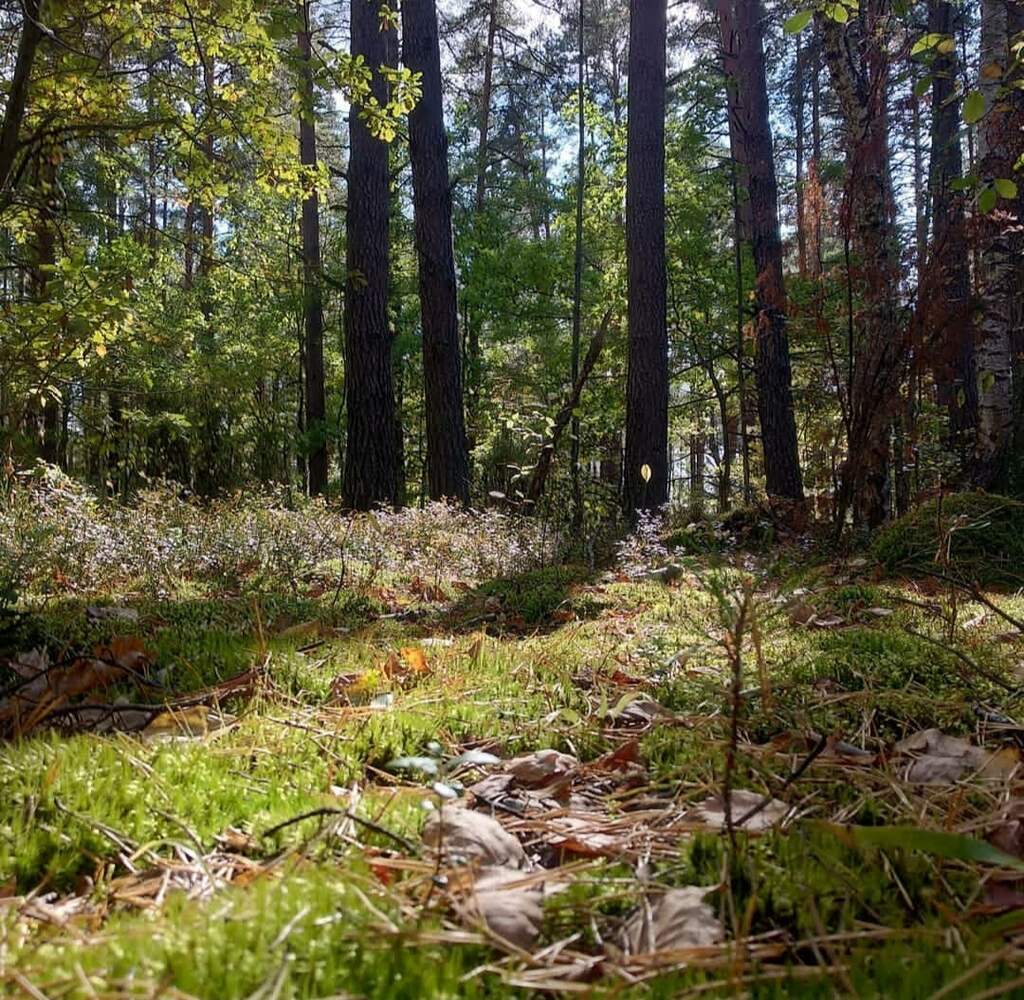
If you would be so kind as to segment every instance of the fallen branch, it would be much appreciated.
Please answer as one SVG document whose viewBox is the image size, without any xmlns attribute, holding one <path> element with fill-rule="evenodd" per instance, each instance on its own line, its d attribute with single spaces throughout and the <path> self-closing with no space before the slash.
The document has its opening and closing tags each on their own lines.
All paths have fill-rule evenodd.
<svg viewBox="0 0 1024 1000">
<path fill-rule="evenodd" d="M 416 844 L 404 837 L 375 822 L 360 816 L 346 809 L 335 807 L 319 807 L 300 814 L 282 822 L 263 832 L 262 837 L 270 837 L 284 829 L 310 818 L 331 815 L 342 816 L 392 841 L 408 853 L 418 857 L 419 850 Z"/>
</svg>

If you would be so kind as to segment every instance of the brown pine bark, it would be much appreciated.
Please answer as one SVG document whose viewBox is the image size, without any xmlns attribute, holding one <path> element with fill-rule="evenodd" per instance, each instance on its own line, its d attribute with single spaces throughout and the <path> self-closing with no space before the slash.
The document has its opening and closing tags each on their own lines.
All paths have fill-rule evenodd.
<svg viewBox="0 0 1024 1000">
<path fill-rule="evenodd" d="M 352 508 L 365 510 L 379 504 L 395 504 L 398 494 L 397 469 L 396 415 L 391 356 L 392 339 L 388 314 L 389 256 L 389 174 L 387 145 L 372 135 L 355 104 L 349 114 L 350 148 L 348 172 L 346 271 L 347 279 L 344 313 L 347 429 L 343 495 Z M 378 68 L 386 62 L 388 47 L 387 33 L 380 30 L 377 4 L 369 0 L 353 0 L 351 15 L 351 55 L 362 56 L 373 72 L 372 92 L 382 105 L 387 102 L 387 85 Z"/>
<path fill-rule="evenodd" d="M 630 17 L 626 184 L 626 241 L 629 332 L 624 473 L 624 508 L 628 517 L 643 509 L 657 509 L 668 501 L 668 411 L 669 391 L 666 292 L 664 171 L 665 152 L 664 133 L 666 70 L 667 0 L 631 0 Z"/>
<path fill-rule="evenodd" d="M 746 179 L 749 209 L 749 231 L 756 272 L 754 328 L 756 339 L 755 373 L 768 497 L 799 503 L 804 499 L 791 386 L 791 367 L 786 326 L 786 303 L 781 239 L 778 220 L 778 194 L 773 155 L 761 28 L 762 8 L 757 0 L 719 0 L 718 7 L 725 70 L 729 83 L 729 107 L 742 173 Z"/>
<path fill-rule="evenodd" d="M 326 429 L 326 405 L 323 345 L 323 321 L 319 205 L 317 190 L 313 189 L 302 202 L 301 232 L 303 267 L 304 315 L 305 344 L 303 354 L 305 390 L 305 429 L 311 443 L 307 464 L 308 489 L 311 496 L 321 495 L 326 489 L 328 477 L 328 455 Z M 301 23 L 297 39 L 301 64 L 301 99 L 299 125 L 300 159 L 303 166 L 317 168 L 317 154 L 310 18 L 310 1 L 305 0 L 301 13 Z"/>
<path fill-rule="evenodd" d="M 412 172 L 416 246 L 418 259 L 425 402 L 427 485 L 431 499 L 453 498 L 466 505 L 469 501 L 469 461 L 463 409 L 456 278 L 452 238 L 452 202 L 447 161 L 448 141 L 443 118 L 443 99 L 438 28 L 435 0 L 402 0 L 403 59 L 408 69 L 421 74 L 422 96 L 409 116 L 409 143 Z"/>
<path fill-rule="evenodd" d="M 960 135 L 961 107 L 958 84 L 959 68 L 955 40 L 959 33 L 960 9 L 948 0 L 929 0 L 927 32 L 951 37 L 955 42 L 949 51 L 938 49 L 932 66 L 932 122 L 929 190 L 931 202 L 932 234 L 926 264 L 926 276 L 919 294 L 919 305 L 923 308 L 929 352 L 935 359 L 936 379 L 941 403 L 948 411 L 950 446 L 964 454 L 976 427 L 978 401 L 973 328 L 970 313 L 970 274 L 963 197 L 951 185 L 964 174 Z"/>
<path fill-rule="evenodd" d="M 40 20 L 42 13 L 41 0 L 24 0 L 22 24 L 17 53 L 9 87 L 0 135 L 0 191 L 8 186 L 19 148 L 19 138 L 27 101 L 29 83 L 36 55 L 43 36 Z"/>
<path fill-rule="evenodd" d="M 845 26 L 817 14 L 833 87 L 838 98 L 846 153 L 847 172 L 841 225 L 859 259 L 848 280 L 862 302 L 860 312 L 850 317 L 847 458 L 841 471 L 836 524 L 840 528 L 852 506 L 854 527 L 872 529 L 885 521 L 889 513 L 890 427 L 899 399 L 900 366 L 907 340 L 898 318 L 897 299 L 899 276 L 898 246 L 894 225 L 893 195 L 888 146 L 888 95 L 889 59 L 886 44 L 892 29 L 890 0 L 863 0 L 858 14 Z"/>
<path fill-rule="evenodd" d="M 1024 271 L 1020 262 L 1024 245 L 1019 228 L 1022 194 L 1015 199 L 1000 199 L 994 209 L 980 218 L 980 277 L 982 312 L 979 320 L 978 365 L 980 398 L 978 431 L 971 475 L 976 485 L 991 488 L 1019 488 L 1019 471 L 1011 470 L 1011 450 L 1021 442 L 1014 432 L 1014 407 L 1020 414 L 1021 392 L 1020 358 L 1024 343 Z M 1024 3 L 1019 0 L 984 0 L 982 6 L 980 87 L 985 98 L 985 114 L 978 129 L 978 172 L 983 182 L 991 183 L 998 179 L 1012 179 L 1024 188 L 1024 180 L 1014 166 L 1024 151 L 1024 92 L 1018 86 L 1022 81 L 1022 74 L 1009 49 L 1013 39 L 1024 30 Z"/>
</svg>

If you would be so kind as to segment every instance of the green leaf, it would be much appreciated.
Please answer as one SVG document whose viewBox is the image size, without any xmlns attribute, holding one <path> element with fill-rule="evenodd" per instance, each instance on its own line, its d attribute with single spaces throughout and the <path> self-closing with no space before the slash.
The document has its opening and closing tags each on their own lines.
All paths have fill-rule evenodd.
<svg viewBox="0 0 1024 1000">
<path fill-rule="evenodd" d="M 860 848 L 899 849 L 914 850 L 940 857 L 996 865 L 1024 872 L 1024 862 L 998 849 L 986 842 L 962 835 L 910 826 L 887 826 L 871 827 L 821 823 L 822 827 L 830 831 L 841 841 Z"/>
<path fill-rule="evenodd" d="M 986 187 L 980 193 L 978 199 L 978 210 L 984 214 L 990 213 L 995 207 L 998 199 L 996 191 L 993 187 Z"/>
<path fill-rule="evenodd" d="M 977 122 L 984 116 L 985 110 L 985 102 L 983 94 L 978 90 L 973 90 L 968 95 L 964 102 L 963 113 L 964 122 L 970 125 Z"/>
<path fill-rule="evenodd" d="M 844 24 L 848 22 L 849 18 L 849 14 L 847 9 L 842 3 L 831 3 L 826 7 L 825 12 L 828 17 L 837 23 Z"/>
<path fill-rule="evenodd" d="M 993 186 L 1000 197 L 1007 199 L 1012 199 L 1017 197 L 1018 191 L 1018 186 L 1013 180 L 1006 178 L 998 178 L 993 180 Z"/>
<path fill-rule="evenodd" d="M 784 24 L 784 32 L 787 34 L 796 34 L 805 29 L 812 19 L 813 15 L 813 10 L 805 10 L 799 12 L 788 18 Z"/>
<path fill-rule="evenodd" d="M 932 76 L 928 75 L 917 81 L 913 89 L 914 97 L 921 97 L 925 95 L 931 87 L 933 80 Z"/>
<path fill-rule="evenodd" d="M 911 56 L 936 48 L 947 36 L 941 33 L 936 33 L 932 32 L 924 35 L 916 41 L 912 47 L 911 52 Z"/>
</svg>

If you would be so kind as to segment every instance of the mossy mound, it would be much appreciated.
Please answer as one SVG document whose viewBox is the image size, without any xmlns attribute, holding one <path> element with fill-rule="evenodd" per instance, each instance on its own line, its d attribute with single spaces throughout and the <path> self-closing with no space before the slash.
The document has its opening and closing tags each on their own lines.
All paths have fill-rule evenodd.
<svg viewBox="0 0 1024 1000">
<path fill-rule="evenodd" d="M 965 492 L 940 497 L 927 502 L 882 530 L 873 543 L 872 550 L 874 557 L 891 572 L 922 574 L 936 572 L 969 582 L 1015 586 L 1024 585 L 1024 502 L 1000 495 L 977 492 Z"/>
</svg>

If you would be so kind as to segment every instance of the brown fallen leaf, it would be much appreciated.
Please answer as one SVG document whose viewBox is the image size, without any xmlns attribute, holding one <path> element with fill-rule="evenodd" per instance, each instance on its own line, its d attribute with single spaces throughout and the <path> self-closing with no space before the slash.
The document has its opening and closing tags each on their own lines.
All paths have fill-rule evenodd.
<svg viewBox="0 0 1024 1000">
<path fill-rule="evenodd" d="M 995 846 L 1006 853 L 1016 857 L 1024 857 L 1024 801 L 1018 800 L 1012 800 L 1005 808 L 998 824 L 989 835 L 987 839 Z"/>
<path fill-rule="evenodd" d="M 539 788 L 550 784 L 554 781 L 569 774 L 578 767 L 579 763 L 575 757 L 552 749 L 543 749 L 532 753 L 514 758 L 507 762 L 504 770 L 520 785 L 529 788 Z"/>
<path fill-rule="evenodd" d="M 680 949 L 706 947 L 721 942 L 724 938 L 724 930 L 711 907 L 703 900 L 714 888 L 688 886 L 669 890 L 659 897 L 647 899 L 627 917 L 615 938 L 615 944 L 626 956 Z"/>
<path fill-rule="evenodd" d="M 752 832 L 762 832 L 782 821 L 790 808 L 784 803 L 775 799 L 769 799 L 749 790 L 733 790 L 729 798 L 732 820 L 736 828 Z M 713 795 L 687 810 L 682 817 L 683 822 L 699 824 L 713 830 L 726 830 L 725 799 L 723 795 Z M 741 823 L 742 818 L 759 806 L 758 811 Z"/>
<path fill-rule="evenodd" d="M 35 649 L 27 652 L 18 653 L 8 661 L 9 668 L 18 676 L 26 680 L 32 678 L 48 669 L 49 665 L 49 655 L 45 649 Z"/>
<path fill-rule="evenodd" d="M 464 907 L 464 916 L 479 918 L 494 935 L 522 950 L 529 950 L 538 939 L 543 922 L 543 889 L 541 884 L 515 885 L 523 881 L 523 872 L 514 868 L 492 867 L 483 869 L 473 884 L 470 895 Z"/>
<path fill-rule="evenodd" d="M 993 752 L 974 745 L 965 739 L 945 734 L 934 728 L 915 733 L 896 744 L 895 751 L 900 754 L 916 755 L 906 768 L 902 779 L 913 784 L 952 784 L 968 776 L 991 780 L 1002 780 L 1008 778 L 1020 764 L 1020 753 L 1016 748 L 1006 747 Z"/>
<path fill-rule="evenodd" d="M 422 842 L 438 851 L 447 863 L 457 865 L 476 863 L 481 865 L 524 869 L 529 867 L 529 861 L 519 841 L 505 830 L 497 820 L 478 812 L 454 805 L 445 805 L 429 815 L 422 832 Z"/>
<path fill-rule="evenodd" d="M 545 840 L 550 846 L 567 852 L 585 857 L 614 857 L 623 853 L 627 845 L 620 836 L 608 832 L 608 817 L 603 814 L 578 814 L 553 818 L 547 825 Z"/>
</svg>

